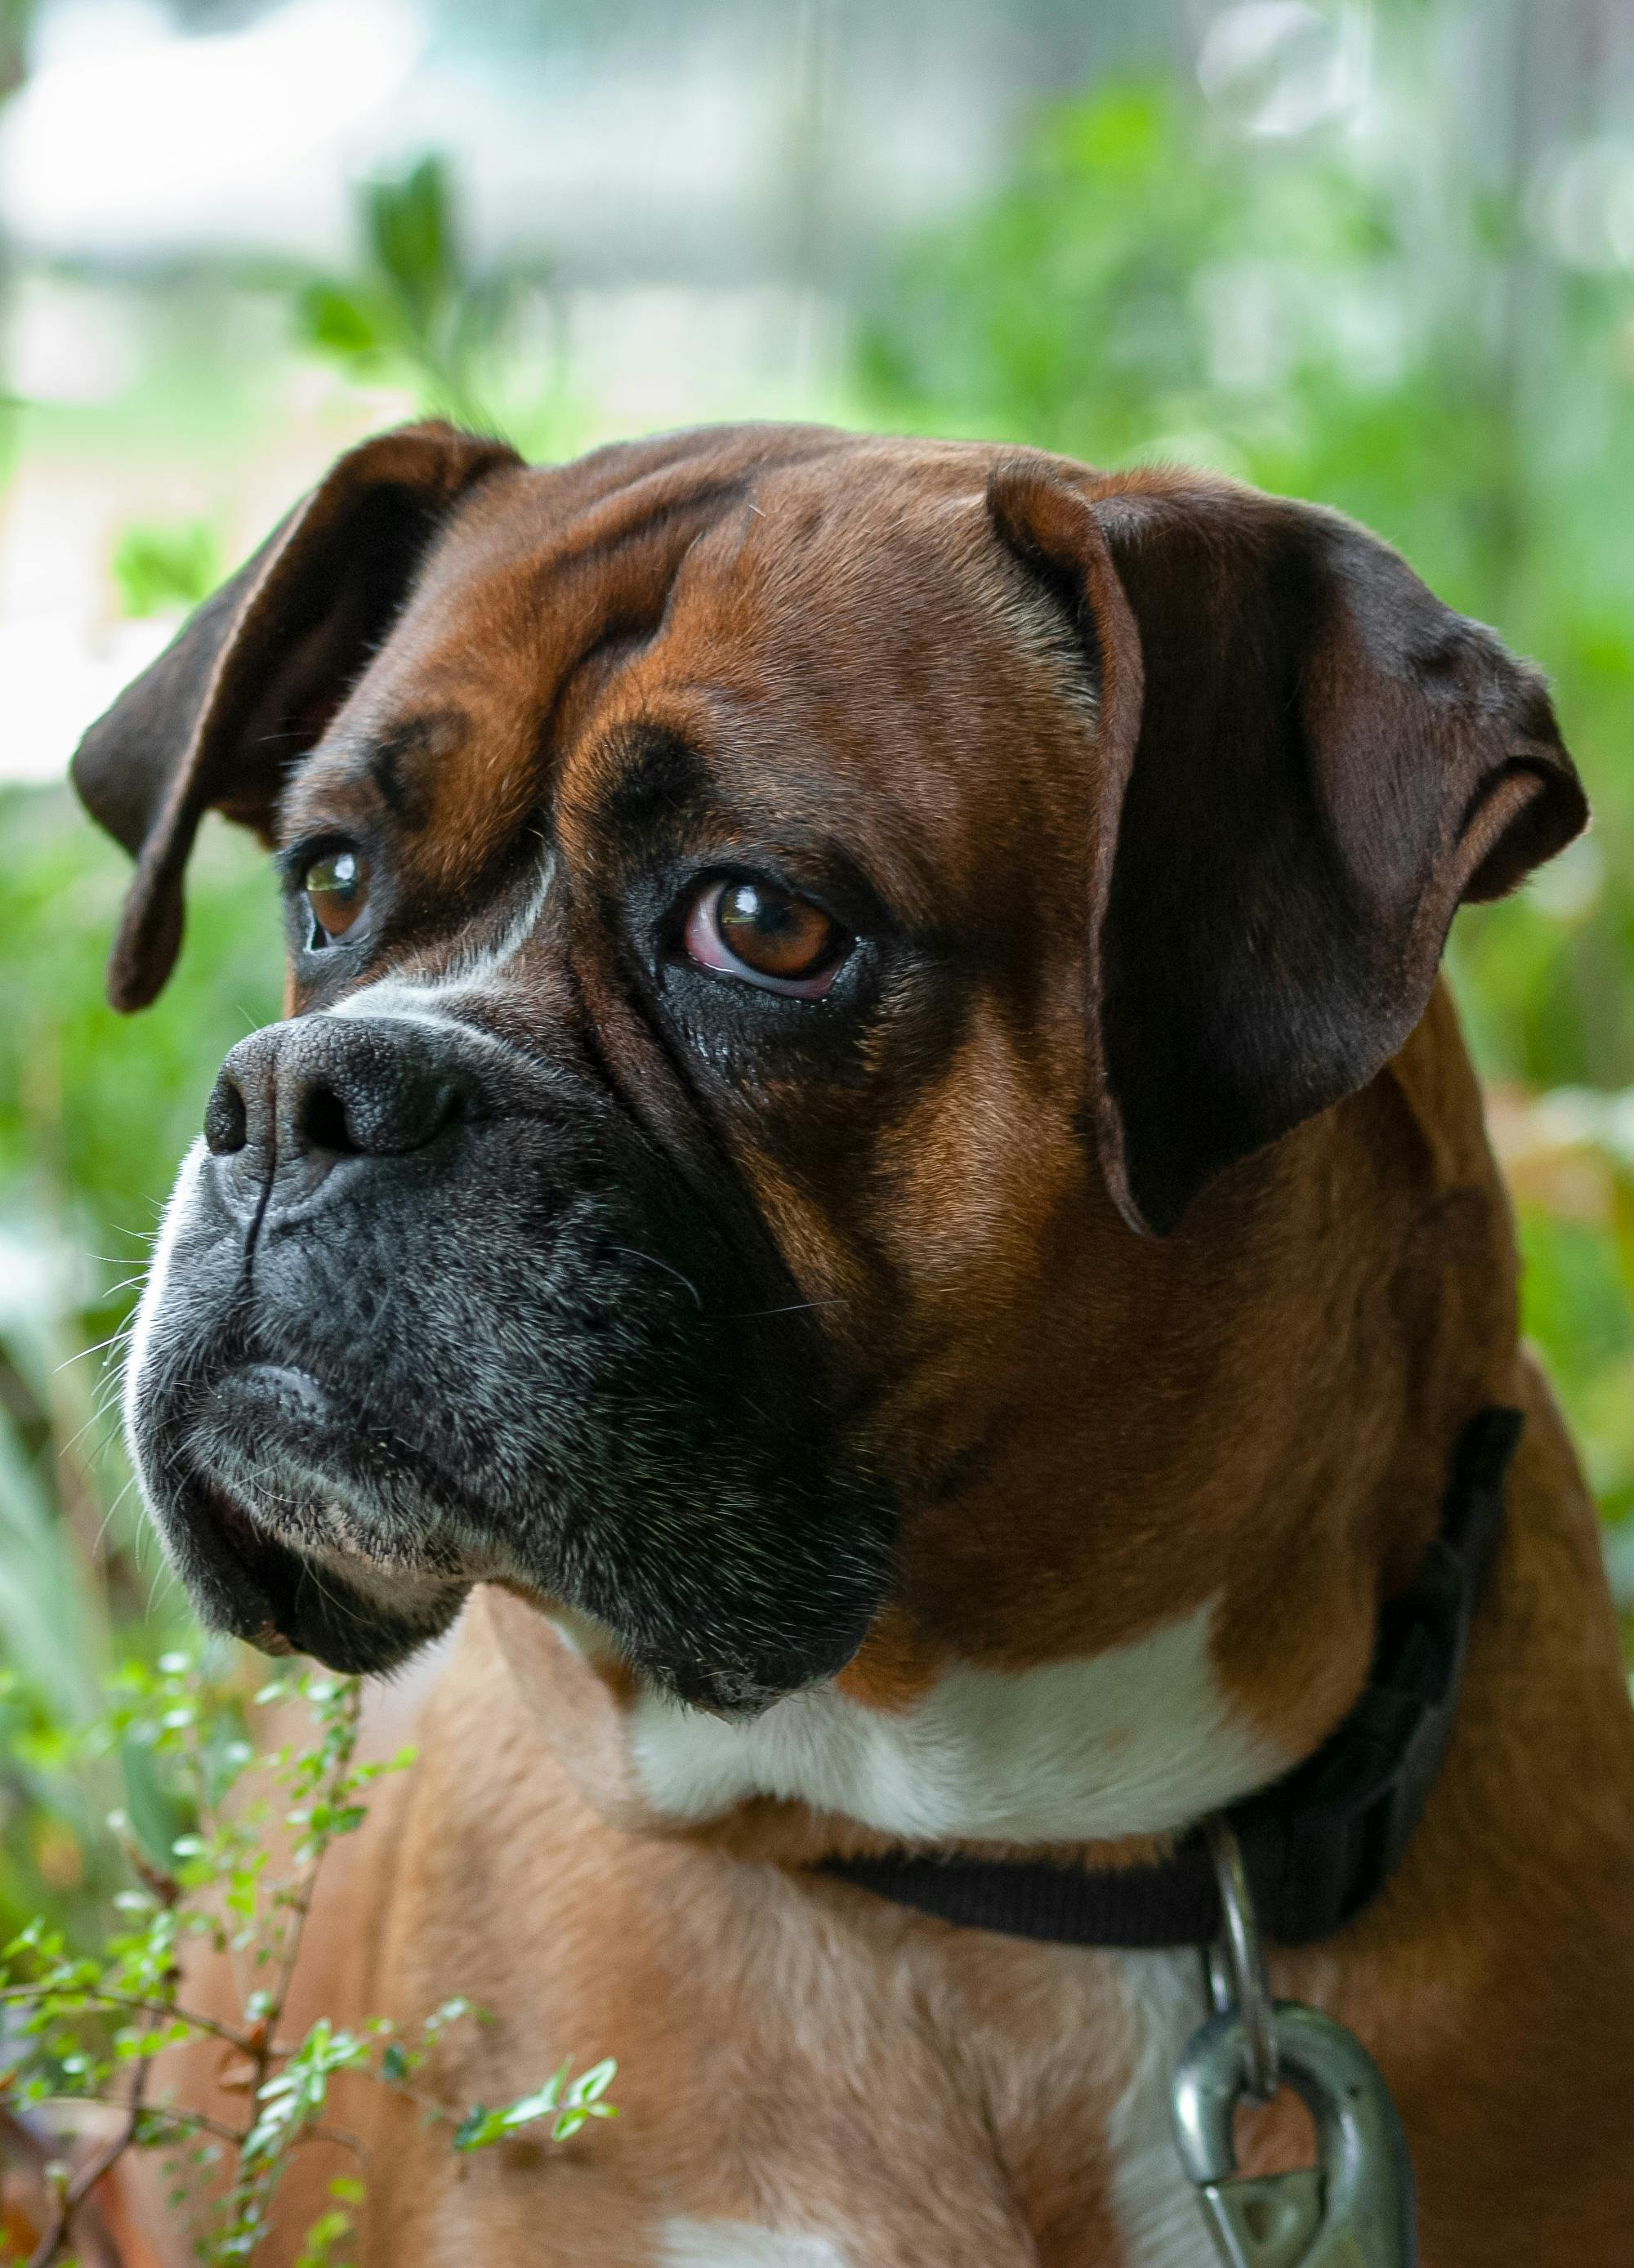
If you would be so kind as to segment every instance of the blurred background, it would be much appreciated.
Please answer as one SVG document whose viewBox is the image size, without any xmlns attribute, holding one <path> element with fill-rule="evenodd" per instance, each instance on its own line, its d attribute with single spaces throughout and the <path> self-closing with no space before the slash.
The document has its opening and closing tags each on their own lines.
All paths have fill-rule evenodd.
<svg viewBox="0 0 1634 2268">
<path fill-rule="evenodd" d="M 1438 590 L 1544 664 L 1598 811 L 1597 828 L 1513 902 L 1460 917 L 1453 972 L 1519 1207 L 1527 1329 L 1544 1347 L 1591 1469 L 1618 1597 L 1634 1601 L 1634 0 L 0 0 L 0 1913 L 73 1910 L 104 1887 L 99 1846 L 63 1760 L 112 1659 L 160 1648 L 186 1618 L 140 1530 L 110 1417 L 111 1361 L 163 1197 L 224 1050 L 277 1006 L 272 884 L 253 844 L 208 832 L 180 972 L 155 1011 L 126 1023 L 103 1006 L 99 976 L 127 868 L 70 804 L 62 777 L 77 734 L 341 446 L 424 408 L 497 425 L 534 455 L 696 418 L 790 415 L 1041 443 L 1105 465 L 1152 456 L 1204 464 L 1355 512 L 1397 544 Z"/>
</svg>

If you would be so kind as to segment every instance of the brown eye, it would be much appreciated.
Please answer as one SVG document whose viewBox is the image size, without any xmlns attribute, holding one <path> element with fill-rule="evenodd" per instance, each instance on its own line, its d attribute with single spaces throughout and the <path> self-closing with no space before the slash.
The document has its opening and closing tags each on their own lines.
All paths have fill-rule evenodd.
<svg viewBox="0 0 1634 2268">
<path fill-rule="evenodd" d="M 309 864 L 303 873 L 301 885 L 313 918 L 314 928 L 310 946 L 316 949 L 350 929 L 367 904 L 367 864 L 355 849 L 340 849 L 322 855 Z"/>
<path fill-rule="evenodd" d="M 777 990 L 810 998 L 819 997 L 831 986 L 843 956 L 846 933 L 819 907 L 770 883 L 741 881 L 712 884 L 695 901 L 685 926 L 684 942 L 690 957 L 701 966 Z"/>
</svg>

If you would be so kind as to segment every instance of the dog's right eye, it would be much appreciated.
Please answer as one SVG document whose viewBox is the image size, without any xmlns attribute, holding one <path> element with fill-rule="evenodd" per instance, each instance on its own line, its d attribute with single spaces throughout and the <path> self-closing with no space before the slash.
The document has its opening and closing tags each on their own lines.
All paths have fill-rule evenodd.
<svg viewBox="0 0 1634 2268">
<path fill-rule="evenodd" d="M 325 852 L 310 862 L 302 872 L 300 886 L 312 915 L 313 926 L 308 949 L 320 949 L 353 927 L 367 903 L 368 864 L 356 849 L 344 847 Z"/>
<path fill-rule="evenodd" d="M 770 882 L 741 880 L 712 883 L 695 899 L 685 924 L 683 941 L 689 957 L 699 966 L 774 991 L 810 998 L 820 998 L 830 989 L 851 940 L 837 923 L 816 905 Z"/>
</svg>

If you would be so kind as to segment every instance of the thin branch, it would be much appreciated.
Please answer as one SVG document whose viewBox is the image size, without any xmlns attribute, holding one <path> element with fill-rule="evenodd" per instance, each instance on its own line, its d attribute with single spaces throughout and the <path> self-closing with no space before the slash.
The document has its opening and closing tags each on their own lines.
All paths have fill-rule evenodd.
<svg viewBox="0 0 1634 2268">
<path fill-rule="evenodd" d="M 208 2132 L 236 2146 L 242 2143 L 247 2130 L 238 2128 L 202 2112 L 165 2106 L 144 2106 L 144 2114 L 147 2121 Z M 49 2096 L 43 2099 L 49 2104 L 83 2106 L 87 2098 L 77 2096 Z"/>
<path fill-rule="evenodd" d="M 256 2060 L 258 2086 L 264 2083 L 273 2057 L 270 2043 L 288 1998 L 320 1871 L 329 1847 L 327 1840 L 310 1859 L 303 1874 L 286 1898 L 290 1914 L 275 1984 L 269 1998 L 264 2022 L 265 2047 L 252 2050 Z M 354 1687 L 348 1696 L 345 1734 L 323 1791 L 325 1798 L 336 1807 L 343 1800 L 357 1742 L 361 1703 L 359 1690 Z"/>
<path fill-rule="evenodd" d="M 47 2229 L 28 2262 L 27 2268 L 50 2268 L 68 2242 L 75 2216 L 94 2189 L 132 2144 L 141 2117 L 151 2064 L 145 2057 L 137 2063 L 132 2075 L 126 2115 L 119 2132 L 71 2178 L 61 2193 L 53 2225 Z M 110 2246 L 109 2259 L 117 2262 Z"/>
<path fill-rule="evenodd" d="M 171 2105 L 143 2105 L 143 2115 L 148 2122 L 207 2133 L 240 2149 L 250 2131 L 197 2110 Z M 365 2162 L 369 2156 L 368 2146 L 353 2132 L 325 2121 L 303 2127 L 293 2138 L 294 2147 L 310 2139 L 326 2141 L 344 2148 Z M 77 2096 L 47 2096 L 44 2104 L 83 2107 L 87 2098 Z M 49 2154 L 35 2138 L 28 2138 L 41 2166 L 49 2160 Z M 26 2135 L 28 2131 L 9 2113 L 0 2111 L 0 2118 Z"/>
<path fill-rule="evenodd" d="M 368 2146 L 359 2136 L 349 2130 L 323 2121 L 306 2127 L 296 2139 L 296 2147 L 309 2140 L 327 2141 L 346 2149 L 365 2168 L 369 2165 L 371 2154 Z"/>
<path fill-rule="evenodd" d="M 25 2120 L 9 2109 L 0 2105 L 0 2154 L 23 2164 L 48 2198 L 50 2194 L 47 2171 L 56 2155 Z M 85 2268 L 121 2268 L 117 2252 L 96 2199 L 89 2199 L 81 2210 L 79 2247 Z"/>
<path fill-rule="evenodd" d="M 254 2073 L 253 2094 L 259 2101 L 277 2054 L 273 2043 L 288 1999 L 319 1875 L 333 1838 L 325 1836 L 312 1854 L 298 1881 L 281 1896 L 288 1914 L 274 1984 L 266 1999 L 264 2013 L 248 2050 Z M 357 1743 L 361 1699 L 360 1687 L 354 1685 L 346 1693 L 332 1765 L 321 1786 L 321 1799 L 335 1808 L 344 1801 Z M 281 2169 L 276 2157 L 264 2167 L 252 2168 L 241 2152 L 238 2174 L 230 2194 L 229 2209 L 237 2226 L 258 2189 L 268 2195 L 280 2178 Z M 304 2134 L 315 2136 L 318 2128 L 308 2125 Z M 330 2137 L 339 2139 L 343 2131 L 336 2129 Z"/>
<path fill-rule="evenodd" d="M 430 2116 L 445 2122 L 458 2123 L 460 2114 L 405 2080 L 386 2079 L 381 2074 L 379 2082 L 421 2108 Z"/>
<path fill-rule="evenodd" d="M 34 2000 L 57 1996 L 74 1999 L 92 2006 L 122 2008 L 186 2023 L 189 2028 L 217 2037 L 247 2058 L 254 2053 L 250 2036 L 230 2026 L 172 2004 L 116 1992 L 96 1987 L 56 1987 L 48 1984 L 0 1988 L 0 2002 Z M 287 2049 L 269 2049 L 269 2060 L 279 2059 L 293 2051 Z"/>
</svg>

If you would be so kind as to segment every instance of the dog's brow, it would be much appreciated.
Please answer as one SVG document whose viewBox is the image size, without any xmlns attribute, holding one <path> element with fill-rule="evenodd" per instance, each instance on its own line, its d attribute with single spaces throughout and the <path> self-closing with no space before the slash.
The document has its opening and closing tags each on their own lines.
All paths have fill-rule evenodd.
<svg viewBox="0 0 1634 2268">
<path fill-rule="evenodd" d="M 627 740 L 620 767 L 600 799 L 597 817 L 601 826 L 616 836 L 642 834 L 696 804 L 708 790 L 710 777 L 703 753 L 691 742 L 669 728 L 640 727 Z"/>
<path fill-rule="evenodd" d="M 720 515 L 742 501 L 748 491 L 745 478 L 736 475 L 725 479 L 712 479 L 681 493 L 650 493 L 651 482 L 638 482 L 593 515 L 585 535 L 563 546 L 548 563 L 552 577 L 570 569 L 580 571 L 619 556 L 631 544 L 661 537 L 671 529 Z"/>
<path fill-rule="evenodd" d="M 405 737 L 411 728 L 403 728 L 390 735 L 370 752 L 367 760 L 368 775 L 386 809 L 395 816 L 401 816 L 404 798 L 401 770 L 401 759 L 405 750 Z"/>
<path fill-rule="evenodd" d="M 460 711 L 445 708 L 411 715 L 373 738 L 359 752 L 364 776 L 374 789 L 387 813 L 398 819 L 411 815 L 419 784 L 413 775 L 420 759 L 445 760 L 467 735 L 467 720 Z"/>
</svg>

